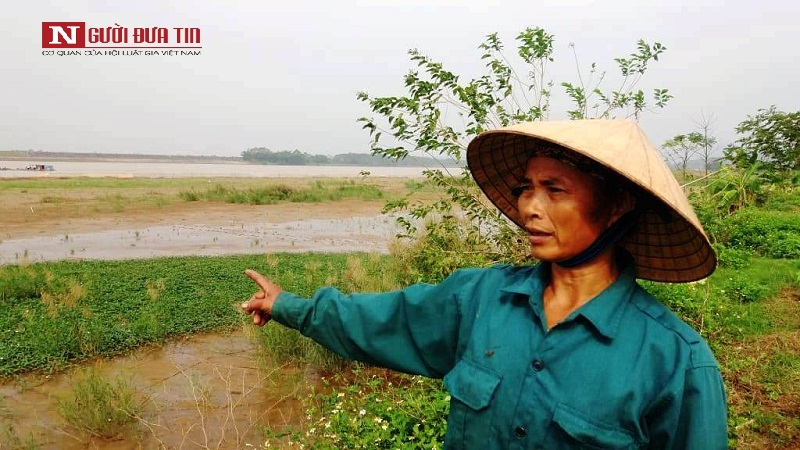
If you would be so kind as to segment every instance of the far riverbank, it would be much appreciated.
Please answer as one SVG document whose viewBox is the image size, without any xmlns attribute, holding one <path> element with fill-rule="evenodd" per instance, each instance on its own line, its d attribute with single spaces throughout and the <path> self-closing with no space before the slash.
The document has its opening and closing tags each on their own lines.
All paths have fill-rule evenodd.
<svg viewBox="0 0 800 450">
<path fill-rule="evenodd" d="M 0 178 L 63 177 L 113 177 L 128 178 L 139 177 L 162 178 L 198 177 L 287 178 L 315 177 L 338 178 L 357 178 L 367 174 L 379 177 L 422 178 L 424 167 L 369 167 L 324 165 L 320 166 L 308 166 L 261 165 L 237 163 L 178 163 L 156 162 L 52 161 L 28 160 L 0 160 L 0 167 L 11 170 L 0 170 Z M 41 171 L 25 170 L 26 166 L 34 164 L 53 165 L 53 171 Z M 459 169 L 449 169 L 455 171 Z"/>
</svg>

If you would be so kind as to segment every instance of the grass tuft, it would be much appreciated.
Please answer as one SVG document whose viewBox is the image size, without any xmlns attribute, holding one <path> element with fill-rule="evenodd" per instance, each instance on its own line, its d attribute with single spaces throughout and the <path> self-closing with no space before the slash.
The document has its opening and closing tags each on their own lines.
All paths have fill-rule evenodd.
<svg viewBox="0 0 800 450">
<path fill-rule="evenodd" d="M 78 374 L 76 379 L 72 382 L 69 394 L 60 400 L 57 405 L 58 412 L 66 422 L 81 431 L 96 436 L 106 438 L 118 438 L 124 435 L 131 427 L 137 423 L 137 416 L 142 412 L 143 404 L 130 384 L 120 378 L 114 379 L 109 379 L 91 370 Z"/>
</svg>

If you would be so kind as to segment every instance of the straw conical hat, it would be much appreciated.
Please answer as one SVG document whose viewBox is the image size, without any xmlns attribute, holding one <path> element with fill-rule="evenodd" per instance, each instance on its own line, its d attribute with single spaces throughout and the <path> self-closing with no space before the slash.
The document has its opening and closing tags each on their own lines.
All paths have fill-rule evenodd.
<svg viewBox="0 0 800 450">
<path fill-rule="evenodd" d="M 524 123 L 486 132 L 475 138 L 468 146 L 467 159 L 470 170 L 477 183 L 490 200 L 512 221 L 522 227 L 523 221 L 517 208 L 517 200 L 511 192 L 523 176 L 528 159 L 539 149 L 556 145 L 584 156 L 621 175 L 653 196 L 653 200 L 628 235 L 619 242 L 634 258 L 638 278 L 668 282 L 685 282 L 699 280 L 711 274 L 716 266 L 716 256 L 693 209 L 667 165 L 636 123 L 626 120 L 580 120 Z"/>
</svg>

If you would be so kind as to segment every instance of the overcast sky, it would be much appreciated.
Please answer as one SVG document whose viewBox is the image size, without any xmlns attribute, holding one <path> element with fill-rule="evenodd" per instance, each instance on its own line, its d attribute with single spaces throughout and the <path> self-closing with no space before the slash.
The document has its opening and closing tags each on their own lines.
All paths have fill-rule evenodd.
<svg viewBox="0 0 800 450">
<path fill-rule="evenodd" d="M 578 79 L 569 43 L 574 43 L 584 71 L 592 61 L 610 73 L 616 69 L 612 58 L 634 52 L 636 40 L 659 41 L 668 48 L 662 59 L 649 70 L 639 87 L 648 91 L 655 87 L 668 88 L 675 97 L 665 110 L 645 114 L 640 122 L 656 146 L 673 135 L 693 131 L 702 114 L 714 117 L 713 130 L 723 145 L 735 140 L 734 127 L 748 115 L 773 104 L 784 111 L 800 110 L 800 26 L 800 2 L 785 0 L 735 1 L 681 0 L 638 0 L 458 1 L 436 0 L 362 1 L 224 1 L 200 0 L 80 1 L 34 2 L 4 2 L 0 11 L 0 150 L 31 149 L 48 151 L 183 154 L 234 156 L 253 146 L 327 154 L 368 151 L 369 137 L 355 120 L 370 112 L 355 96 L 360 89 L 379 96 L 404 94 L 402 78 L 412 67 L 406 50 L 416 48 L 464 76 L 482 73 L 477 46 L 488 33 L 497 32 L 510 49 L 515 36 L 525 28 L 538 26 L 555 35 L 556 55 L 550 73 L 557 82 Z M 95 27 L 200 27 L 203 50 L 201 56 L 71 56 L 42 56 L 40 24 L 44 21 L 79 21 Z M 564 119 L 563 107 L 555 105 L 550 119 Z"/>
</svg>

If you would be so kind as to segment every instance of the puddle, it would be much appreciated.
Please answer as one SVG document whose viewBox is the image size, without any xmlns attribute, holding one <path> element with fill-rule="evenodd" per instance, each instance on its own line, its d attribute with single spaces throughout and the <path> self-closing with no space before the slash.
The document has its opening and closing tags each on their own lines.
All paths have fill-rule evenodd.
<svg viewBox="0 0 800 450">
<path fill-rule="evenodd" d="M 20 439 L 24 443 L 31 439 L 38 448 L 78 449 L 199 448 L 236 449 L 264 445 L 263 429 L 268 426 L 278 429 L 289 424 L 299 424 L 303 411 L 297 399 L 300 394 L 308 392 L 318 383 L 316 374 L 306 374 L 294 367 L 269 367 L 259 357 L 259 347 L 253 338 L 246 336 L 253 329 L 249 328 L 230 334 L 197 335 L 158 347 L 142 349 L 120 358 L 98 361 L 92 365 L 95 371 L 113 379 L 120 376 L 148 400 L 137 427 L 122 439 L 113 441 L 82 436 L 55 413 L 57 400 L 66 394 L 77 370 L 45 378 L 31 375 L 0 385 L 0 448 L 10 448 L 3 445 L 2 440 Z"/>
<path fill-rule="evenodd" d="M 388 252 L 388 244 L 397 232 L 394 218 L 387 216 L 371 217 L 354 217 L 343 219 L 307 220 L 273 224 L 234 224 L 222 226 L 188 225 L 159 226 L 138 229 L 116 230 L 5 240 L 0 242 L 0 264 L 14 264 L 22 261 L 33 262 L 51 261 L 67 259 L 100 259 L 104 260 L 135 259 L 171 256 L 216 256 L 228 254 L 317 251 L 322 252 Z"/>
</svg>

